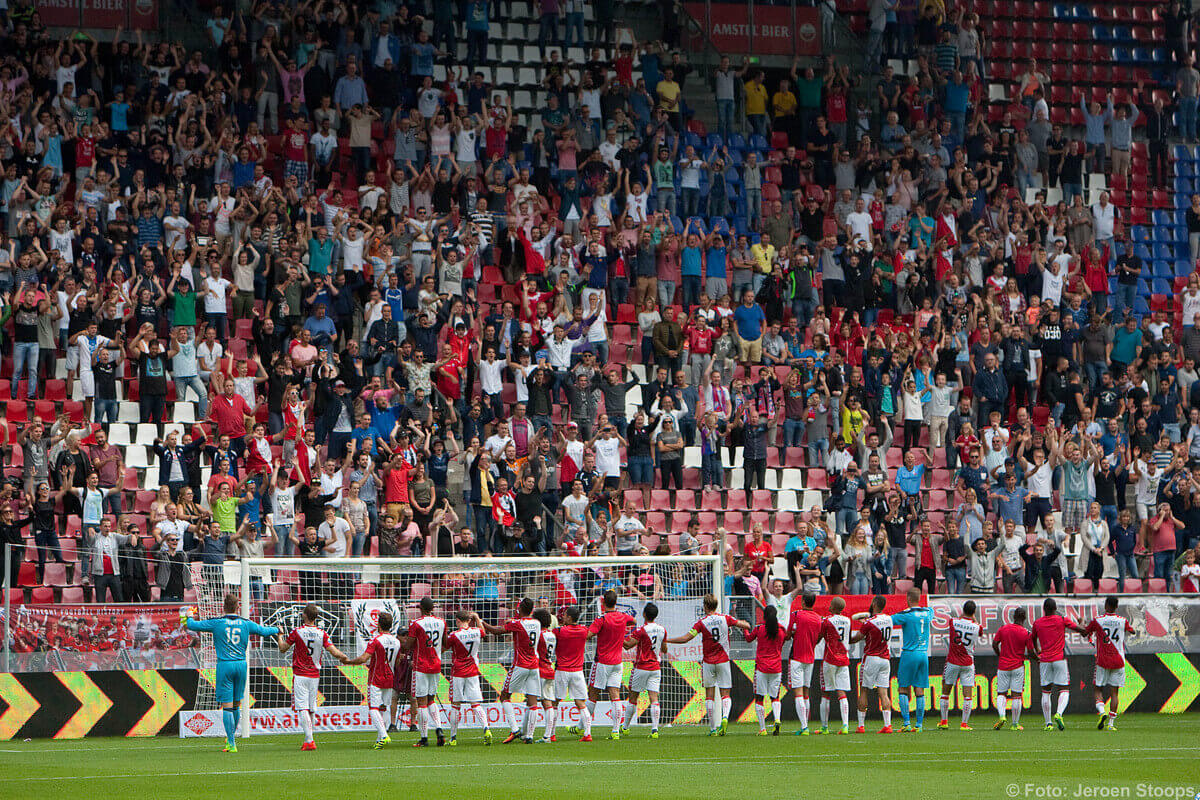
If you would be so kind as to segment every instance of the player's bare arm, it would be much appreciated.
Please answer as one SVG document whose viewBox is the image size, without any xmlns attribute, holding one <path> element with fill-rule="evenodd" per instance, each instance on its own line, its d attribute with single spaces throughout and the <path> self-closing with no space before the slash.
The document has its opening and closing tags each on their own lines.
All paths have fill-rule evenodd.
<svg viewBox="0 0 1200 800">
<path fill-rule="evenodd" d="M 684 644 L 690 641 L 697 635 L 697 631 L 694 628 L 689 630 L 686 634 L 676 637 L 669 637 L 665 639 L 664 644 Z"/>
</svg>

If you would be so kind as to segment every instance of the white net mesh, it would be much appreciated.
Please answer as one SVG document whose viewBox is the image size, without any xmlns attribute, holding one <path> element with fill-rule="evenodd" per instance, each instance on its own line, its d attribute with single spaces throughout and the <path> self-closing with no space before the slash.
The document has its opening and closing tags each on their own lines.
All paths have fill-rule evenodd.
<svg viewBox="0 0 1200 800">
<path fill-rule="evenodd" d="M 335 645 L 350 657 L 360 654 L 376 631 L 375 622 L 380 612 L 388 611 L 397 622 L 393 631 L 403 636 L 410 620 L 420 616 L 417 603 L 426 596 L 433 598 L 436 614 L 448 619 L 448 629 L 453 629 L 455 611 L 474 611 L 491 624 L 500 624 L 514 615 L 517 603 L 526 596 L 559 618 L 567 606 L 579 605 L 585 626 L 597 615 L 599 595 L 611 587 L 620 593 L 619 607 L 641 622 L 644 605 L 653 601 L 659 608 L 659 620 L 672 636 L 687 631 L 699 616 L 703 595 L 723 593 L 717 556 L 667 557 L 648 558 L 446 559 L 360 559 L 348 560 L 256 559 L 215 569 L 196 569 L 195 578 L 202 616 L 220 615 L 224 593 L 242 591 L 242 612 L 261 624 L 279 627 L 284 633 L 301 624 L 301 613 L 308 602 L 319 606 L 319 622 Z M 660 699 L 664 724 L 699 723 L 704 712 L 703 700 L 696 701 L 699 676 L 699 640 L 670 649 L 663 663 Z M 251 709 L 279 709 L 291 706 L 292 660 L 265 642 L 250 650 L 249 703 Z M 344 666 L 325 653 L 319 686 L 322 706 L 331 709 L 358 707 L 365 703 L 367 675 L 365 666 Z M 495 703 L 512 659 L 510 638 L 488 636 L 480 652 L 484 709 L 493 719 L 498 713 Z M 437 695 L 444 708 L 449 708 L 449 652 Z M 215 696 L 202 679 L 197 708 L 215 708 Z M 398 685 L 400 727 L 409 722 L 406 686 Z M 631 669 L 632 651 L 626 651 L 626 680 Z M 598 721 L 608 712 L 603 702 L 597 711 Z M 590 645 L 585 671 L 590 667 L 592 652 Z"/>
</svg>

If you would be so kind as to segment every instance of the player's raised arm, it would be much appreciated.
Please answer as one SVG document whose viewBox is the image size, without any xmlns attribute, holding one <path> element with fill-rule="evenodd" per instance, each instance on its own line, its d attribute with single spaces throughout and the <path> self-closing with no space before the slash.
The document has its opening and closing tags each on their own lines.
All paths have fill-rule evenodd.
<svg viewBox="0 0 1200 800">
<path fill-rule="evenodd" d="M 281 653 L 285 653 L 290 650 L 295 640 L 294 633 L 294 629 L 286 638 L 281 635 L 278 637 L 277 644 Z"/>
<path fill-rule="evenodd" d="M 505 635 L 508 632 L 501 626 L 496 626 L 491 624 L 476 616 L 475 618 L 484 631 L 490 635 L 501 636 Z"/>
<path fill-rule="evenodd" d="M 697 634 L 698 632 L 694 627 L 685 634 L 675 637 L 669 637 L 664 640 L 664 644 L 684 644 L 692 640 Z"/>
</svg>

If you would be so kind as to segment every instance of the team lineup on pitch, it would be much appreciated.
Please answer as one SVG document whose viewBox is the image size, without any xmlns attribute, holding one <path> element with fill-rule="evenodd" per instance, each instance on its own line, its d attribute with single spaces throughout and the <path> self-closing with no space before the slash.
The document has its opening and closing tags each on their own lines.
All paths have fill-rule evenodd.
<svg viewBox="0 0 1200 800">
<path fill-rule="evenodd" d="M 561 620 L 524 597 L 512 617 L 497 626 L 462 608 L 446 620 L 430 597 L 420 599 L 418 615 L 404 628 L 387 612 L 378 614 L 377 630 L 358 656 L 351 658 L 336 647 L 318 623 L 322 609 L 312 603 L 303 608 L 302 624 L 286 632 L 239 617 L 237 595 L 224 597 L 225 616 L 200 621 L 185 611 L 187 628 L 211 634 L 217 657 L 215 687 L 226 739 L 225 752 L 235 752 L 247 674 L 247 647 L 251 634 L 271 640 L 292 659 L 292 704 L 304 732 L 301 750 L 316 750 L 312 719 L 323 701 L 317 688 L 324 653 L 346 665 L 367 665 L 366 698 L 378 750 L 387 746 L 402 719 L 400 697 L 407 696 L 418 738 L 413 747 L 458 746 L 459 726 L 469 719 L 482 726 L 482 743 L 553 743 L 559 741 L 561 723 L 582 742 L 591 742 L 598 703 L 609 703 L 607 739 L 618 740 L 646 713 L 651 740 L 661 737 L 660 673 L 668 645 L 683 645 L 699 635 L 702 653 L 700 667 L 709 737 L 729 733 L 732 679 L 731 636 L 736 630 L 754 646 L 754 706 L 759 736 L 781 735 L 783 700 L 790 691 L 799 725 L 794 735 L 866 733 L 867 714 L 878 711 L 883 722 L 880 733 L 924 731 L 926 711 L 940 711 L 937 729 L 951 728 L 949 714 L 957 687 L 961 690 L 957 728 L 969 731 L 976 696 L 975 647 L 982 636 L 974 601 L 967 601 L 953 621 L 939 697 L 930 696 L 929 658 L 932 612 L 912 589 L 905 609 L 888 615 L 884 596 L 873 597 L 868 611 L 846 616 L 844 598 L 833 597 L 826 617 L 814 611 L 815 595 L 801 594 L 795 608 L 767 603 L 756 626 L 722 612 L 714 595 L 702 598 L 703 615 L 686 631 L 673 636 L 657 620 L 659 607 L 647 602 L 639 619 L 618 609 L 616 592 L 604 593 L 599 614 L 588 626 L 580 625 L 581 608 L 564 607 Z M 1097 730 L 1115 732 L 1125 674 L 1124 640 L 1134 629 L 1119 612 L 1116 596 L 1103 600 L 1103 611 L 1084 628 L 1058 613 L 1055 599 L 1045 599 L 1041 616 L 1028 628 L 1023 607 L 991 638 L 999 669 L 995 679 L 995 729 L 1022 730 L 1026 657 L 1037 663 L 1043 729 L 1064 731 L 1071 682 L 1064 653 L 1068 629 L 1095 644 L 1094 696 Z M 487 636 L 511 641 L 512 657 L 499 698 L 503 728 L 495 735 L 482 705 L 480 647 Z M 443 710 L 437 698 L 445 651 L 450 653 L 449 708 Z M 892 652 L 894 631 L 902 638 L 897 668 L 898 708 L 892 704 Z M 861 641 L 862 656 L 852 690 L 850 649 Z M 627 650 L 634 650 L 628 686 L 623 679 Z M 596 640 L 589 673 L 584 671 L 588 643 Z M 855 700 L 856 726 L 851 725 L 851 699 Z"/>
</svg>

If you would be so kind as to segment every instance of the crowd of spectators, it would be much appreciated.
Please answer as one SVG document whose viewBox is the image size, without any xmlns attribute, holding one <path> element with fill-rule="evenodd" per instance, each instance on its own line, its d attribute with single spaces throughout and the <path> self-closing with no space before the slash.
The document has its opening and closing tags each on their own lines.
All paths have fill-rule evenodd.
<svg viewBox="0 0 1200 800">
<path fill-rule="evenodd" d="M 985 63 L 973 15 L 956 11 L 914 29 L 910 76 L 886 68 L 866 85 L 835 59 L 774 74 L 724 57 L 710 75 L 719 118 L 710 133 L 692 114 L 674 4 L 664 4 L 664 41 L 638 42 L 615 26 L 612 0 L 539 0 L 529 12 L 545 56 L 534 108 L 515 108 L 511 93 L 489 85 L 499 4 L 482 1 L 377 6 L 321 1 L 208 12 L 209 47 L 192 50 L 121 31 L 103 43 L 84 33 L 52 38 L 27 5 L 10 8 L 0 64 L 0 270 L 8 483 L 0 536 L 17 545 L 32 533 L 42 562 L 63 557 L 62 537 L 78 537 L 79 579 L 101 598 L 138 594 L 121 581 L 128 548 L 146 548 L 173 565 L 271 553 L 284 556 L 725 553 L 735 590 L 760 593 L 770 575 L 822 591 L 881 592 L 911 579 L 930 592 L 1059 591 L 1116 576 L 1176 586 L 1200 534 L 1199 274 L 1149 309 L 1139 289 L 1150 273 L 1127 221 L 1104 192 L 1085 192 L 1089 173 L 1127 174 L 1133 119 L 1166 120 L 1160 102 L 1086 107 L 1086 130 L 1050 125 L 1037 62 L 1011 88 L 1029 113 L 989 123 Z M 156 569 L 156 598 L 184 597 L 187 569 Z M 669 591 L 658 575 L 606 576 L 635 592 Z M 1187 216 L 1194 258 L 1200 243 L 1200 196 Z M 565 46 L 585 48 L 582 64 L 564 58 Z"/>
</svg>

